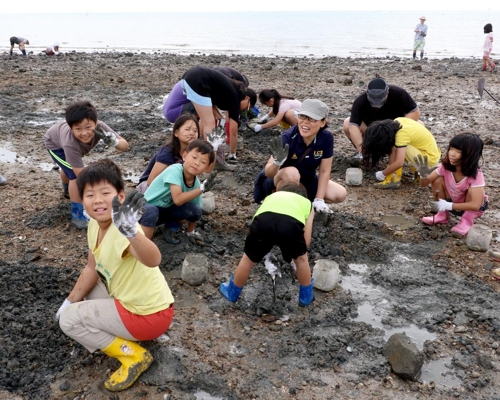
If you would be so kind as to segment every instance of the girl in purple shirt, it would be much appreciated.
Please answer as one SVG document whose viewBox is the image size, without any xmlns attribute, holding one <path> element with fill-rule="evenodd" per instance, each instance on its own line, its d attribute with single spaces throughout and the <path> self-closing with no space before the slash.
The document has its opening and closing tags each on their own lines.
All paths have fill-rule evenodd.
<svg viewBox="0 0 500 400">
<path fill-rule="evenodd" d="M 200 138 L 200 134 L 198 120 L 194 115 L 186 113 L 178 117 L 175 121 L 171 138 L 169 142 L 159 149 L 157 153 L 152 157 L 145 171 L 139 179 L 139 184 L 136 189 L 144 194 L 146 190 L 156 177 L 170 165 L 177 163 L 182 163 L 182 155 L 189 144 L 196 139 Z"/>
</svg>

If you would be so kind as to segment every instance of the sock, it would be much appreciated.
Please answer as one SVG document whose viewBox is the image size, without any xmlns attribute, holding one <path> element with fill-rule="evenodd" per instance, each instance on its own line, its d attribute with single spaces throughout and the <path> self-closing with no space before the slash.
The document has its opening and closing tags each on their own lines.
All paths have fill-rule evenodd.
<svg viewBox="0 0 500 400">
<path fill-rule="evenodd" d="M 26 50 L 23 49 L 22 52 L 23 56 L 26 56 Z"/>
<path fill-rule="evenodd" d="M 13 51 L 11 49 L 10 51 L 10 56 L 14 55 L 13 54 Z"/>
</svg>

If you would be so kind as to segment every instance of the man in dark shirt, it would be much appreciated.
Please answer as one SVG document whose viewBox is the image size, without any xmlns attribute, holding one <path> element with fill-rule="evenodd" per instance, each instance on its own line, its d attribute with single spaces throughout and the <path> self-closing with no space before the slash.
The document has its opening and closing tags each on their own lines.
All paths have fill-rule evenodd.
<svg viewBox="0 0 500 400">
<path fill-rule="evenodd" d="M 387 119 L 394 119 L 400 117 L 406 117 L 418 121 L 421 114 L 417 105 L 410 95 L 405 90 L 400 87 L 392 85 L 388 85 L 384 79 L 376 78 L 369 82 L 366 92 L 363 92 L 354 102 L 351 111 L 350 117 L 346 118 L 343 124 L 343 130 L 345 134 L 357 149 L 359 153 L 355 158 L 362 158 L 361 153 L 361 147 L 364 133 L 366 129 L 372 122 Z"/>
</svg>

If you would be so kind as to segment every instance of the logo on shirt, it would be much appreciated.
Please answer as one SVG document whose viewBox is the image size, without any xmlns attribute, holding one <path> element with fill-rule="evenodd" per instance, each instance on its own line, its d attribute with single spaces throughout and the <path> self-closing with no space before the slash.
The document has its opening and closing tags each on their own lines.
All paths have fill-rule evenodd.
<svg viewBox="0 0 500 400">
<path fill-rule="evenodd" d="M 314 158 L 317 159 L 322 158 L 323 154 L 323 150 L 316 150 L 318 151 L 314 151 Z"/>
<path fill-rule="evenodd" d="M 292 159 L 297 159 L 297 154 L 296 156 L 295 152 L 291 158 Z"/>
</svg>

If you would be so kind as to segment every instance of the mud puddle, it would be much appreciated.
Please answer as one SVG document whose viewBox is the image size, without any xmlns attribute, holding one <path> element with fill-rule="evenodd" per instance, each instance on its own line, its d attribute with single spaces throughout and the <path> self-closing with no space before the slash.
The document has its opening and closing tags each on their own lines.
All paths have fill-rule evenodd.
<svg viewBox="0 0 500 400">
<path fill-rule="evenodd" d="M 0 147 L 0 163 L 11 163 L 9 164 L 18 163 L 27 164 L 35 167 L 45 172 L 48 172 L 54 169 L 55 165 L 51 163 L 45 162 L 41 162 L 37 161 L 30 157 L 19 156 L 17 152 L 11 150 L 9 144 L 6 144 L 5 147 Z"/>
</svg>

